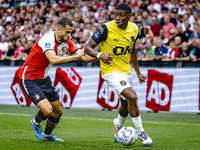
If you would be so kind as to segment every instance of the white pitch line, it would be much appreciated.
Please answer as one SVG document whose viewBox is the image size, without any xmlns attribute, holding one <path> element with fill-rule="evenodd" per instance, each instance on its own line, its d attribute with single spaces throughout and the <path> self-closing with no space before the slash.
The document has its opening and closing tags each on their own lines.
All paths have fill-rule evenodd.
<svg viewBox="0 0 200 150">
<path fill-rule="evenodd" d="M 142 121 L 143 123 L 156 124 L 162 124 L 167 125 L 165 124 L 176 125 L 187 125 L 185 126 L 191 125 L 200 126 L 200 123 L 192 123 L 176 122 L 167 122 L 159 121 L 161 122 L 155 121 Z M 86 118 L 82 117 L 84 118 L 80 117 L 68 117 L 64 116 L 61 118 L 65 119 L 78 120 L 86 120 L 101 121 L 108 121 L 110 122 L 111 121 L 112 123 L 113 119 L 97 118 Z M 34 116 L 30 114 L 26 114 L 12 113 L 6 113 L 0 112 L 0 115 L 4 115 L 17 116 Z M 133 122 L 130 120 L 126 120 L 126 122 Z"/>
</svg>

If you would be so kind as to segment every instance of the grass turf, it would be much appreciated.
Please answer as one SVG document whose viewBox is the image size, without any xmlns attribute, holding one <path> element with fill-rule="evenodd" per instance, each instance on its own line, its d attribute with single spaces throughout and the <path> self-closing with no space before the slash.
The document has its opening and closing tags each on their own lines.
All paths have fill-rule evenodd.
<svg viewBox="0 0 200 150">
<path fill-rule="evenodd" d="M 56 136 L 64 140 L 64 142 L 59 142 L 41 141 L 34 136 L 33 130 L 30 121 L 35 115 L 38 110 L 38 107 L 27 107 L 3 105 L 0 105 L 0 150 L 8 150 L 12 149 L 21 150 L 37 150 L 54 149 L 58 150 L 69 149 L 87 149 L 96 150 L 135 149 L 152 149 L 181 150 L 193 149 L 195 150 L 200 149 L 200 122 L 199 115 L 191 114 L 162 113 L 152 113 L 142 112 L 141 114 L 143 122 L 143 126 L 148 135 L 153 139 L 153 145 L 149 147 L 143 146 L 139 139 L 133 146 L 124 146 L 119 143 L 114 143 L 113 135 L 114 133 L 113 119 L 117 116 L 117 111 L 86 110 L 74 109 L 63 109 L 64 113 L 62 118 L 53 133 Z M 124 125 L 125 126 L 134 126 L 129 116 Z M 42 128 L 45 129 L 45 122 L 42 122 Z"/>
</svg>

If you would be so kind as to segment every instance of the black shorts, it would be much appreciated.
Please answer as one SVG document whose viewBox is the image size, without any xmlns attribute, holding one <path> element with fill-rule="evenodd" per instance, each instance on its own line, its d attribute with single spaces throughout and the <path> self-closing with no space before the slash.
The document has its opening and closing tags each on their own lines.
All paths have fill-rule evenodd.
<svg viewBox="0 0 200 150">
<path fill-rule="evenodd" d="M 53 102 L 59 99 L 59 97 L 58 93 L 55 88 L 49 76 L 48 77 L 43 79 L 29 80 L 21 80 L 21 84 L 23 88 L 24 91 L 34 104 L 37 105 L 37 103 L 44 99 L 48 99 L 49 102 Z"/>
</svg>

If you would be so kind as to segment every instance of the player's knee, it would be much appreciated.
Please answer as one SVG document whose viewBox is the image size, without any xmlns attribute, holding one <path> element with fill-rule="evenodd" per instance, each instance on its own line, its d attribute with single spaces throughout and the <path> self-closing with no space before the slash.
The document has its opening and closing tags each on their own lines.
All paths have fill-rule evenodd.
<svg viewBox="0 0 200 150">
<path fill-rule="evenodd" d="M 46 117 L 50 117 L 52 115 L 53 109 L 51 108 L 44 108 L 46 109 L 42 110 L 44 114 Z"/>
<path fill-rule="evenodd" d="M 54 116 L 57 116 L 55 117 L 60 118 L 61 117 L 63 113 L 62 109 L 58 110 L 53 112 Z"/>
<path fill-rule="evenodd" d="M 138 99 L 137 95 L 133 94 L 134 95 L 131 95 L 128 101 L 130 102 L 128 103 L 137 103 Z"/>
<path fill-rule="evenodd" d="M 62 108 L 58 113 L 59 116 L 61 117 L 63 113 Z"/>
</svg>

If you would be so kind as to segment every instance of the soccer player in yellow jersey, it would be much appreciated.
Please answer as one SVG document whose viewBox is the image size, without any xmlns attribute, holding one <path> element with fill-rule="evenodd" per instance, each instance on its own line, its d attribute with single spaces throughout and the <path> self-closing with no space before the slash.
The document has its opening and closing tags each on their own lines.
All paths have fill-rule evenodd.
<svg viewBox="0 0 200 150">
<path fill-rule="evenodd" d="M 135 48 L 135 42 L 138 36 L 138 30 L 137 25 L 129 21 L 131 14 L 131 9 L 129 5 L 124 3 L 120 3 L 115 9 L 115 20 L 104 24 L 99 27 L 92 37 L 88 42 L 85 49 L 85 53 L 89 54 L 91 56 L 96 57 L 100 59 L 100 64 L 102 77 L 113 89 L 117 91 L 119 96 L 121 100 L 121 105 L 118 111 L 118 118 L 115 118 L 113 121 L 115 128 L 114 138 L 116 142 L 120 142 L 117 136 L 118 131 L 122 126 L 126 119 L 129 113 L 137 131 L 139 137 L 141 141 L 145 146 L 149 146 L 153 143 L 152 139 L 146 134 L 143 128 L 138 105 L 138 99 L 135 91 L 133 88 L 133 83 L 131 73 L 131 67 L 130 60 L 131 60 L 139 80 L 139 83 L 142 83 L 146 81 L 146 76 L 140 73 Z M 101 52 L 97 52 L 94 48 L 100 43 Z"/>
</svg>

